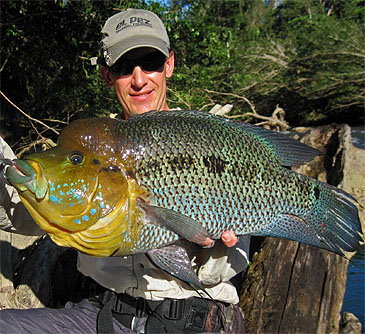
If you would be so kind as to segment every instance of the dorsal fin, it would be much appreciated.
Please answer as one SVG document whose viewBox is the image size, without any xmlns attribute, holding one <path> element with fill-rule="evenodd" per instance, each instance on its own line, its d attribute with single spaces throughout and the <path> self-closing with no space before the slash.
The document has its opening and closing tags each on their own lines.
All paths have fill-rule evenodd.
<svg viewBox="0 0 365 334">
<path fill-rule="evenodd" d="M 288 136 L 278 132 L 272 131 L 245 123 L 240 123 L 240 126 L 246 130 L 257 135 L 258 139 L 259 139 L 265 143 L 273 150 L 275 154 L 279 159 L 282 165 L 287 166 L 295 166 L 303 164 L 311 160 L 317 156 L 323 154 L 320 151 L 297 140 L 295 140 Z"/>
</svg>

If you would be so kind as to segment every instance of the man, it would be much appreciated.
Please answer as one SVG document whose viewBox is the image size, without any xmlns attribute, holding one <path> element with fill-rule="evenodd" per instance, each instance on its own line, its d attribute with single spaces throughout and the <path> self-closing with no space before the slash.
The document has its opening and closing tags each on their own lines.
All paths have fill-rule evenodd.
<svg viewBox="0 0 365 334">
<path fill-rule="evenodd" d="M 150 263 L 146 255 L 141 254 L 125 257 L 98 258 L 79 253 L 78 260 L 78 268 L 84 275 L 89 276 L 108 289 L 105 293 L 88 301 L 83 301 L 77 304 L 68 303 L 64 309 L 56 310 L 49 309 L 27 310 L 5 310 L 0 313 L 0 331 L 6 333 L 38 332 L 47 333 L 93 333 L 97 331 L 101 333 L 154 333 L 213 332 L 242 333 L 244 329 L 242 311 L 235 305 L 238 301 L 237 291 L 229 281 L 234 275 L 243 271 L 247 264 L 248 239 L 238 241 L 234 235 L 228 231 L 222 234 L 223 243 L 219 241 L 213 247 L 204 249 L 195 245 L 189 245 L 189 253 L 193 255 L 193 265 L 197 267 L 197 275 L 214 301 L 200 298 L 200 294 L 186 284 L 170 276 Z M 109 86 L 114 88 L 118 99 L 123 109 L 123 118 L 127 119 L 133 115 L 155 110 L 169 110 L 166 98 L 166 79 L 172 76 L 174 68 L 174 54 L 170 49 L 169 40 L 165 27 L 157 16 L 149 11 L 133 9 L 128 9 L 109 18 L 101 31 L 105 34 L 100 61 L 101 75 Z M 209 237 L 205 246 L 211 246 L 213 242 Z"/>
</svg>

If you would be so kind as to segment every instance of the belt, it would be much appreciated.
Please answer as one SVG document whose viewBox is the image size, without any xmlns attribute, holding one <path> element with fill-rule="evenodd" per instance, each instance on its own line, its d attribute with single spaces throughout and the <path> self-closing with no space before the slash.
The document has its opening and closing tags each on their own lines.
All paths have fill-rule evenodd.
<svg viewBox="0 0 365 334">
<path fill-rule="evenodd" d="M 193 297 L 186 299 L 174 299 L 168 298 L 158 301 L 141 298 L 135 298 L 126 294 L 117 294 L 109 290 L 96 297 L 89 300 L 92 302 L 98 302 L 102 310 L 108 303 L 113 317 L 123 325 L 128 328 L 133 329 L 133 322 L 135 318 L 147 318 L 145 329 L 146 334 L 177 333 L 196 333 L 208 331 L 212 331 L 219 332 L 224 326 L 224 317 L 219 316 L 224 313 L 226 304 L 201 298 Z M 98 321 L 103 322 L 103 318 L 99 313 Z M 219 319 L 212 319 L 212 317 L 219 317 Z M 223 308 L 223 310 L 218 310 L 218 307 Z M 102 323 L 101 328 L 105 327 Z"/>
</svg>

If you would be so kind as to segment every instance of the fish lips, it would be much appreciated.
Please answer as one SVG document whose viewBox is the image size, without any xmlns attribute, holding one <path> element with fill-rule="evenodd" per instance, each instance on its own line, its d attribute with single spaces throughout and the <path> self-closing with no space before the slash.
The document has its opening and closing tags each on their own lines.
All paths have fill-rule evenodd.
<svg viewBox="0 0 365 334">
<path fill-rule="evenodd" d="M 48 184 L 46 179 L 44 173 L 42 166 L 37 162 L 30 160 L 25 161 L 20 159 L 13 160 L 13 165 L 9 165 L 6 170 L 5 174 L 7 178 L 15 187 L 21 191 L 25 191 L 28 190 L 34 194 L 36 199 L 43 199 L 48 189 Z"/>
</svg>

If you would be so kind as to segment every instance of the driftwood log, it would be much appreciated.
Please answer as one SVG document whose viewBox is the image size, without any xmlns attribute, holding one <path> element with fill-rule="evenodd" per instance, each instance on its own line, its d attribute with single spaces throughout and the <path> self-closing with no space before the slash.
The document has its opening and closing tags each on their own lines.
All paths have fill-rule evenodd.
<svg viewBox="0 0 365 334">
<path fill-rule="evenodd" d="M 253 259 L 244 279 L 237 284 L 242 288 L 240 305 L 245 312 L 247 333 L 339 333 L 340 312 L 346 283 L 347 260 L 319 249 L 294 242 L 270 238 L 252 240 Z M 26 237 L 0 231 L 0 308 L 63 307 L 68 300 L 77 302 L 83 298 L 93 295 L 102 288 L 91 279 L 84 276 L 76 270 L 77 253 L 73 250 L 56 246 L 48 237 Z M 351 144 L 350 129 L 346 126 L 333 125 L 309 130 L 302 140 L 327 154 L 300 168 L 300 172 L 341 187 L 355 196 L 365 208 L 364 164 L 365 160 L 364 151 L 355 149 Z"/>
</svg>

